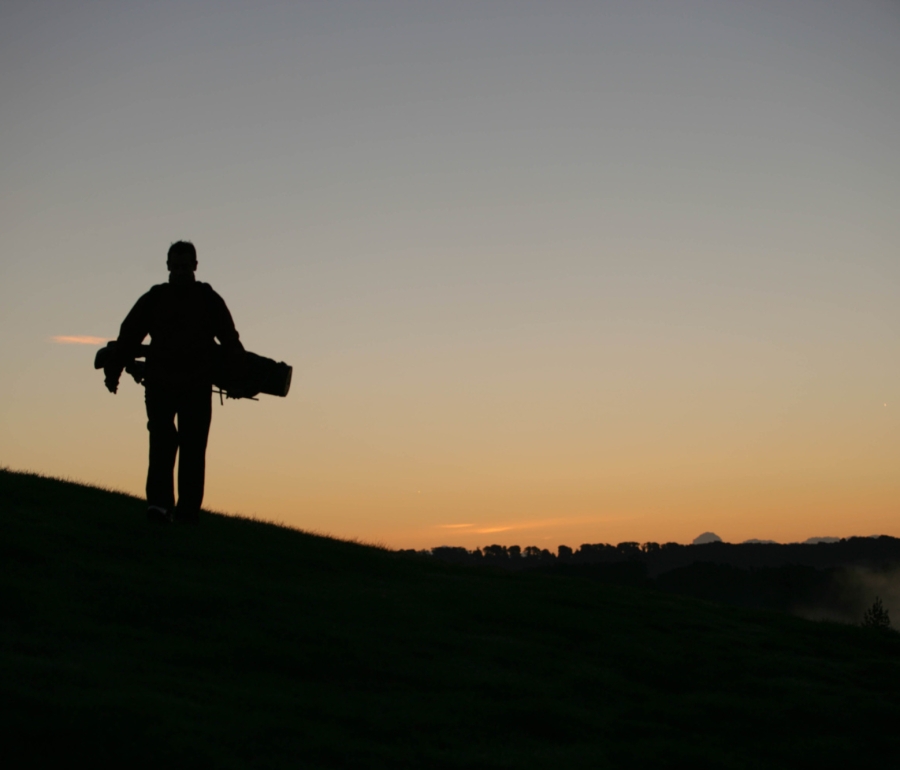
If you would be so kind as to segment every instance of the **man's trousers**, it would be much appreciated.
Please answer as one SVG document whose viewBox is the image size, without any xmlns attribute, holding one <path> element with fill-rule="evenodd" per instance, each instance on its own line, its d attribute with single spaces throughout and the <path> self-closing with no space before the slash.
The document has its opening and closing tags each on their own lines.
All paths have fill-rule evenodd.
<svg viewBox="0 0 900 770">
<path fill-rule="evenodd" d="M 148 384 L 145 390 L 145 400 L 148 419 L 149 441 L 149 465 L 146 489 L 148 505 L 170 509 L 175 507 L 173 476 L 176 454 L 180 452 L 178 475 L 178 512 L 189 517 L 194 517 L 201 507 L 204 492 L 205 458 L 212 409 L 210 384 L 173 387 Z"/>
</svg>

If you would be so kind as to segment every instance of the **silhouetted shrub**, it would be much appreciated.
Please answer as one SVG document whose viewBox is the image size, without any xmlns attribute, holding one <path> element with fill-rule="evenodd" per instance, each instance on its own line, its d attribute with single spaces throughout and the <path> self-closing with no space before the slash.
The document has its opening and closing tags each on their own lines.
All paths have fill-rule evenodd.
<svg viewBox="0 0 900 770">
<path fill-rule="evenodd" d="M 872 606 L 864 612 L 863 618 L 861 626 L 878 630 L 892 630 L 888 611 L 884 608 L 880 597 L 876 596 L 875 600 Z"/>
</svg>

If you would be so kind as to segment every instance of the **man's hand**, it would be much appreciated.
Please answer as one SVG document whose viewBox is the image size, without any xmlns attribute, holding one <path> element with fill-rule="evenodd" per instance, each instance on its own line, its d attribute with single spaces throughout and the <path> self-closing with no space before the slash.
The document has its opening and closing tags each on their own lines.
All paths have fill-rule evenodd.
<svg viewBox="0 0 900 770">
<path fill-rule="evenodd" d="M 107 390 L 115 395 L 117 391 L 120 377 L 120 373 L 111 372 L 107 372 L 104 380 Z"/>
</svg>

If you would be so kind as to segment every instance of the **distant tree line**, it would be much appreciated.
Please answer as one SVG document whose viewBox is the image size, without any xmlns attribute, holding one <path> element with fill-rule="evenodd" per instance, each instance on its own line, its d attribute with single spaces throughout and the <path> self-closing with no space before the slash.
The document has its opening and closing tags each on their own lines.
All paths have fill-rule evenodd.
<svg viewBox="0 0 900 770">
<path fill-rule="evenodd" d="M 900 569 L 900 539 L 883 536 L 875 538 L 853 537 L 830 543 L 802 544 L 753 543 L 733 544 L 721 542 L 693 545 L 624 542 L 617 544 L 584 544 L 575 550 L 562 544 L 555 553 L 532 545 L 527 547 L 492 545 L 472 550 L 454 547 L 440 547 L 425 551 L 406 550 L 401 553 L 450 563 L 518 570 L 533 570 L 614 584 L 646 588 L 743 606 L 795 612 L 856 622 L 862 618 L 863 610 L 872 604 L 872 590 L 859 576 L 859 569 L 882 574 Z"/>
<path fill-rule="evenodd" d="M 422 551 L 406 550 L 400 552 L 460 564 L 500 567 L 513 570 L 538 568 L 556 565 L 610 564 L 628 562 L 639 562 L 646 565 L 647 574 L 652 577 L 668 571 L 702 561 L 748 569 L 752 567 L 778 567 L 788 565 L 801 565 L 819 568 L 854 566 L 873 568 L 900 563 L 900 539 L 887 536 L 873 537 L 852 537 L 829 543 L 804 544 L 750 543 L 735 544 L 720 542 L 692 545 L 674 543 L 636 542 L 628 541 L 617 544 L 582 544 L 577 550 L 561 544 L 555 554 L 546 548 L 494 545 L 468 550 L 464 548 L 444 546 Z"/>
</svg>

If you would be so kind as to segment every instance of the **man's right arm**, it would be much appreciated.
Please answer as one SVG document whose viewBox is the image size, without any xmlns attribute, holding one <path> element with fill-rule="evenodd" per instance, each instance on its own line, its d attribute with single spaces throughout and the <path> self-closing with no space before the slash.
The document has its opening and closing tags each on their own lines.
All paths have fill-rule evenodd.
<svg viewBox="0 0 900 770">
<path fill-rule="evenodd" d="M 116 393 L 121 373 L 127 363 L 133 359 L 139 351 L 142 342 L 149 332 L 151 300 L 152 290 L 142 296 L 137 302 L 121 324 L 119 337 L 116 342 L 115 351 L 104 370 L 106 387 L 110 392 Z"/>
</svg>

